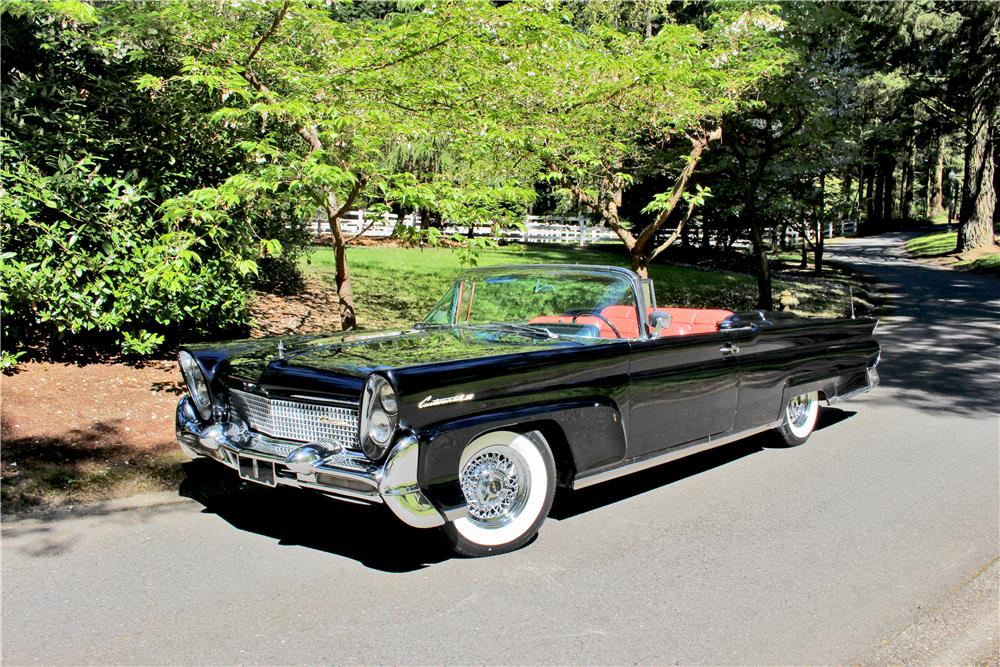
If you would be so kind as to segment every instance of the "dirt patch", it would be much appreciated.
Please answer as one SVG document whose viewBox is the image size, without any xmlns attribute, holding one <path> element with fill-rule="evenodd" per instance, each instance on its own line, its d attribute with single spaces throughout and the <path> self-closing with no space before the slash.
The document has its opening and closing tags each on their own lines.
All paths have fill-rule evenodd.
<svg viewBox="0 0 1000 667">
<path fill-rule="evenodd" d="M 174 442 L 174 410 L 183 387 L 174 361 L 155 361 L 139 367 L 118 363 L 73 364 L 42 362 L 23 363 L 16 374 L 0 378 L 0 437 L 3 446 L 0 461 L 2 508 L 4 513 L 119 497 L 141 492 L 174 488 L 184 476 L 179 466 L 185 459 Z"/>
<path fill-rule="evenodd" d="M 304 334 L 330 332 L 340 330 L 340 320 L 337 291 L 332 283 L 306 276 L 303 290 L 298 294 L 282 296 L 261 292 L 256 292 L 251 309 L 251 337 L 257 337 L 293 334 Z"/>
</svg>

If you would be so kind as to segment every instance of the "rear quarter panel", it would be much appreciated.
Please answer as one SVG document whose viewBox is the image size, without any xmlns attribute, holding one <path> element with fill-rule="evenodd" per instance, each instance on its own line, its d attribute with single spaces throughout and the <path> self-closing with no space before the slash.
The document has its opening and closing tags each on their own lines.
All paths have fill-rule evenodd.
<svg viewBox="0 0 1000 667">
<path fill-rule="evenodd" d="M 803 318 L 790 318 L 775 321 L 772 326 L 762 327 L 755 338 L 742 344 L 738 359 L 741 377 L 735 430 L 742 431 L 776 421 L 780 415 L 787 388 L 800 388 L 807 391 L 819 389 L 825 392 L 828 399 L 834 398 L 842 383 L 875 364 L 879 354 L 879 346 L 872 334 L 877 321 L 869 318 L 853 319 L 812 320 Z"/>
</svg>

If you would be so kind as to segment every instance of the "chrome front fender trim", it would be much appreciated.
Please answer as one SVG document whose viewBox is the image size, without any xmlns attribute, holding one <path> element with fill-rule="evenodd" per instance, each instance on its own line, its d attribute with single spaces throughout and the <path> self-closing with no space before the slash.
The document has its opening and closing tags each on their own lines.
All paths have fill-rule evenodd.
<svg viewBox="0 0 1000 667">
<path fill-rule="evenodd" d="M 379 486 L 379 492 L 384 501 L 397 517 L 409 525 L 418 528 L 430 528 L 444 525 L 444 519 L 422 492 L 417 481 L 417 474 L 419 443 L 413 435 L 406 435 L 398 441 L 388 456 L 383 468 Z"/>
<path fill-rule="evenodd" d="M 273 444 L 272 438 L 264 442 L 255 435 L 235 435 L 223 424 L 204 424 L 199 421 L 189 397 L 185 396 L 179 403 L 176 412 L 176 432 L 178 444 L 184 453 L 192 458 L 209 458 L 239 471 L 239 457 L 251 458 L 275 464 L 275 484 L 318 491 L 336 499 L 371 504 L 385 504 L 404 523 L 417 528 L 430 528 L 444 525 L 445 519 L 423 494 L 417 480 L 419 441 L 412 434 L 400 437 L 382 465 L 373 463 L 359 453 L 345 451 L 341 448 L 325 449 L 323 443 L 302 443 L 284 457 L 265 445 Z"/>
</svg>

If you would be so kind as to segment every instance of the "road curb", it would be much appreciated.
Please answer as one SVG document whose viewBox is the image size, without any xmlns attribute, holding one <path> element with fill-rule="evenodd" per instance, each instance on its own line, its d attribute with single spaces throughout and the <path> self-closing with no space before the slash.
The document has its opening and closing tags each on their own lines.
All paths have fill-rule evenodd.
<svg viewBox="0 0 1000 667">
<path fill-rule="evenodd" d="M 105 501 L 24 512 L 6 514 L 0 517 L 0 522 L 5 526 L 27 521 L 36 521 L 47 522 L 80 517 L 110 514 L 178 504 L 193 503 L 191 499 L 178 495 L 178 491 L 161 491 L 141 494 Z"/>
</svg>

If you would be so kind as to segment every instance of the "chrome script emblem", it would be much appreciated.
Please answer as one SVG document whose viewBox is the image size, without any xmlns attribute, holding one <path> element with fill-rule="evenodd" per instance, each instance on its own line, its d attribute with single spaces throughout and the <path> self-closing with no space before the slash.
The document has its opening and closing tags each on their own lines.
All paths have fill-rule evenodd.
<svg viewBox="0 0 1000 667">
<path fill-rule="evenodd" d="M 344 419 L 340 419 L 327 415 L 321 415 L 316 418 L 318 422 L 327 425 L 345 427 L 352 427 L 354 426 L 353 422 Z"/>
<path fill-rule="evenodd" d="M 458 395 L 436 399 L 431 395 L 429 395 L 418 403 L 418 408 L 422 409 L 427 407 L 431 407 L 469 401 L 475 398 L 475 394 L 458 394 Z"/>
</svg>

